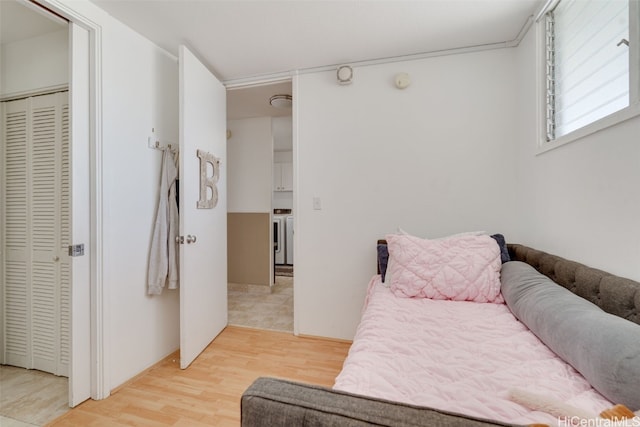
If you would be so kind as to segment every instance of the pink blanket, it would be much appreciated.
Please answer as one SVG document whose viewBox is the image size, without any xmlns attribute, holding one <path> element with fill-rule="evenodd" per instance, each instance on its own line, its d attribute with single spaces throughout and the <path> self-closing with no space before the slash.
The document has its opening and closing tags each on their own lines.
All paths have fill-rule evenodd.
<svg viewBox="0 0 640 427">
<path fill-rule="evenodd" d="M 532 411 L 508 399 L 508 392 L 513 389 L 522 389 L 556 399 L 596 415 L 613 404 L 600 395 L 579 373 L 558 357 L 513 316 L 505 304 L 402 298 L 396 297 L 380 282 L 380 276 L 374 276 L 370 285 L 361 322 L 342 371 L 336 379 L 334 388 L 343 391 L 513 423 L 545 423 L 556 425 L 558 420 L 549 414 Z"/>
</svg>

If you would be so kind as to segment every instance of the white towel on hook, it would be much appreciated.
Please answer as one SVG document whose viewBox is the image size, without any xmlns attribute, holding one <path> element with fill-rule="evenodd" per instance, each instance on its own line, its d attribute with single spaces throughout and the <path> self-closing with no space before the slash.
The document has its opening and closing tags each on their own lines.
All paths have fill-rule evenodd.
<svg viewBox="0 0 640 427">
<path fill-rule="evenodd" d="M 148 275 L 148 294 L 153 295 L 159 295 L 167 282 L 170 290 L 178 287 L 179 279 L 179 245 L 175 242 L 179 232 L 179 225 L 178 210 L 176 198 L 176 181 L 178 174 L 176 159 L 169 148 L 164 148 L 163 153 L 159 200 L 149 256 Z"/>
</svg>

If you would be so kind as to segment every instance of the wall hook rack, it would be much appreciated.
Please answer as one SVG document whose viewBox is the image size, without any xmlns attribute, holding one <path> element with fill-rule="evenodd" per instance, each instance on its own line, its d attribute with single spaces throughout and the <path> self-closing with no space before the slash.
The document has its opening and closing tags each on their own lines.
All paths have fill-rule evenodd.
<svg viewBox="0 0 640 427">
<path fill-rule="evenodd" d="M 159 140 L 152 136 L 151 136 L 149 137 L 148 138 L 148 147 L 154 149 L 163 150 L 161 149 L 167 148 L 175 152 L 179 149 L 178 148 L 177 144 L 165 142 L 163 142 Z"/>
</svg>

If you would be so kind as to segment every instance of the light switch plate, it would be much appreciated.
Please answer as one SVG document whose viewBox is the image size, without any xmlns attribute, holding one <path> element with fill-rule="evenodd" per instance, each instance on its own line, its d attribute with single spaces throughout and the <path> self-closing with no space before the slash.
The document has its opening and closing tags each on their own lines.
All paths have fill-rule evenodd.
<svg viewBox="0 0 640 427">
<path fill-rule="evenodd" d="M 321 210 L 322 208 L 321 203 L 321 199 L 318 197 L 314 197 L 313 200 L 313 209 L 316 210 Z"/>
</svg>

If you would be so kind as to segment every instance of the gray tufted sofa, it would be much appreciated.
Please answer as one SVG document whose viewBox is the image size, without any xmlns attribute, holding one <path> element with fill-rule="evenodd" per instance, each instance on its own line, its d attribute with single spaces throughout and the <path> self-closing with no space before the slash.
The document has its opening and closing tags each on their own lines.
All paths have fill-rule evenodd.
<svg viewBox="0 0 640 427">
<path fill-rule="evenodd" d="M 383 426 L 444 426 L 448 427 L 467 426 L 503 426 L 512 425 L 438 410 L 431 408 L 414 406 L 336 391 L 323 387 L 270 378 L 258 378 L 244 393 L 241 400 L 241 422 L 243 427 L 272 426 L 343 426 L 354 427 L 374 425 Z M 508 244 L 508 250 L 512 260 L 525 262 L 563 287 L 595 304 L 607 312 L 640 325 L 640 283 L 613 275 L 572 261 L 518 244 Z"/>
</svg>

